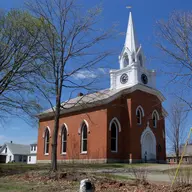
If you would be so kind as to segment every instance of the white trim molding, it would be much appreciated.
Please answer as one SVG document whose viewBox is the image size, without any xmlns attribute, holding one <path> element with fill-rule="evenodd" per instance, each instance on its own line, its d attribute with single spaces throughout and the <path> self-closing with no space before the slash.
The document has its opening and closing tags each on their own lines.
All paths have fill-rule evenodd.
<svg viewBox="0 0 192 192">
<path fill-rule="evenodd" d="M 140 108 L 142 113 L 142 117 L 146 116 L 144 114 L 144 110 L 140 104 L 136 109 L 136 114 L 137 116 L 137 112 L 139 109 Z"/>
<path fill-rule="evenodd" d="M 155 146 L 156 144 L 156 140 L 155 136 L 150 127 L 147 127 L 143 132 L 141 136 L 140 142 L 142 145 L 143 141 L 143 140 L 146 135 L 147 133 L 148 135 L 148 133 L 152 135 L 154 140 Z"/>
<path fill-rule="evenodd" d="M 85 123 L 87 127 L 87 131 L 89 135 L 90 133 L 90 131 L 88 122 L 84 119 L 83 120 L 81 123 L 79 129 L 78 127 L 78 132 L 79 136 L 81 133 L 81 129 L 84 123 Z"/>
<path fill-rule="evenodd" d="M 111 131 L 111 126 L 113 122 L 116 122 L 118 127 L 118 131 L 121 132 L 121 125 L 119 121 L 115 116 L 110 122 L 109 127 L 109 131 Z"/>
<path fill-rule="evenodd" d="M 94 94 L 96 95 L 95 99 L 92 97 L 91 96 L 92 100 L 85 103 L 87 104 L 82 106 L 81 104 L 80 104 L 74 107 L 70 108 L 63 109 L 61 112 L 61 115 L 69 113 L 69 112 L 80 111 L 83 109 L 91 108 L 91 107 L 104 105 L 109 103 L 116 99 L 122 95 L 131 93 L 137 90 L 139 90 L 153 95 L 157 96 L 160 101 L 163 102 L 165 99 L 161 92 L 153 88 L 148 87 L 141 84 L 138 84 L 133 86 L 124 88 L 123 89 L 113 90 L 109 89 L 105 90 L 106 94 L 102 94 L 104 93 L 104 90 L 97 93 L 94 93 L 93 92 L 93 97 L 95 95 Z M 41 119 L 45 117 L 53 117 L 54 114 L 52 110 L 50 109 L 46 111 L 37 115 L 38 118 Z M 84 97 L 85 101 L 87 96 L 89 98 L 90 96 L 89 95 L 85 95 Z M 166 111 L 164 110 L 163 112 L 165 116 L 167 115 Z M 79 100 L 77 98 L 77 104 Z M 101 97 L 104 96 L 106 97 Z M 66 103 L 68 102 L 67 100 Z"/>
<path fill-rule="evenodd" d="M 45 132 L 47 128 L 49 132 L 49 136 L 51 139 L 51 130 L 49 126 L 48 126 L 44 128 L 43 134 L 43 138 L 45 138 Z"/>
<path fill-rule="evenodd" d="M 160 119 L 159 114 L 157 111 L 158 110 L 154 110 L 152 113 L 152 117 L 153 125 L 154 128 L 157 128 L 158 120 Z M 155 118 L 155 125 L 154 122 L 153 115 Z"/>
<path fill-rule="evenodd" d="M 151 150 L 149 151 L 152 153 L 147 155 L 151 155 L 147 157 L 151 159 L 156 159 L 156 139 L 154 134 L 149 126 L 147 126 L 145 130 L 143 132 L 141 136 L 140 142 L 141 144 L 141 155 L 142 159 L 145 159 L 145 150 L 146 152 L 145 145 L 145 141 L 146 143 L 145 137 L 149 134 L 151 136 L 152 140 L 151 146 Z"/>
<path fill-rule="evenodd" d="M 152 114 L 152 120 L 153 118 L 154 113 L 158 114 L 157 115 L 157 120 L 159 120 L 160 119 L 159 114 L 157 110 L 154 110 Z"/>
<path fill-rule="evenodd" d="M 67 136 L 69 136 L 69 131 L 68 127 L 66 123 L 63 123 L 63 126 L 62 124 L 59 134 L 60 137 L 62 134 L 63 128 L 65 127 L 67 131 Z"/>
</svg>

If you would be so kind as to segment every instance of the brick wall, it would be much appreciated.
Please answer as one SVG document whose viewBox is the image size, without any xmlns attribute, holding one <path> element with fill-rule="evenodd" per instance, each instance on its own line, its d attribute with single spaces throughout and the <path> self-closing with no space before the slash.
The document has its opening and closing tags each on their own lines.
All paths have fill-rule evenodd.
<svg viewBox="0 0 192 192">
<path fill-rule="evenodd" d="M 69 114 L 61 117 L 60 120 L 60 129 L 65 122 L 69 130 L 67 140 L 67 155 L 61 155 L 61 137 L 59 133 L 58 138 L 58 147 L 57 152 L 58 156 L 58 160 L 88 159 L 113 160 L 123 161 L 129 159 L 130 152 L 132 154 L 132 158 L 136 160 L 141 160 L 141 145 L 140 141 L 142 133 L 146 128 L 148 120 L 149 121 L 151 130 L 152 130 L 155 136 L 157 145 L 157 160 L 165 161 L 166 158 L 165 153 L 165 140 L 163 137 L 163 133 L 165 130 L 165 125 L 164 118 L 162 115 L 162 108 L 161 103 L 157 97 L 148 93 L 140 91 L 136 91 L 132 93 L 125 95 L 104 106 L 93 108 L 88 110 Z M 44 155 L 44 142 L 43 133 L 46 127 L 49 126 L 51 130 L 51 136 L 53 133 L 53 129 L 54 123 L 52 119 L 44 119 L 39 122 L 38 139 L 38 147 L 37 160 L 51 160 L 51 143 L 50 146 L 50 151 L 48 156 Z M 121 131 L 118 135 L 118 153 L 111 152 L 111 133 L 109 130 L 110 121 L 115 117 L 118 119 L 121 125 Z M 80 149 L 80 135 L 78 134 L 78 130 L 81 124 L 84 119 L 88 122 L 89 126 L 88 143 L 88 154 L 81 154 Z M 142 119 L 142 124 L 137 126 L 136 115 L 136 109 L 138 105 L 141 105 L 144 110 L 145 115 Z M 152 123 L 152 112 L 156 109 L 160 116 L 160 120 L 158 122 L 157 128 L 153 128 Z"/>
</svg>

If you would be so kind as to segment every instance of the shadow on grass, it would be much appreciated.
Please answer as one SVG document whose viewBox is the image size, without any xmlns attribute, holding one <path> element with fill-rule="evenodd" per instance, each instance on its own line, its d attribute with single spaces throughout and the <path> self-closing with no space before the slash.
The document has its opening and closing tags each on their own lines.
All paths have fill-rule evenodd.
<svg viewBox="0 0 192 192">
<path fill-rule="evenodd" d="M 46 164 L 47 165 L 35 165 L 21 164 L 15 163 L 11 163 L 9 164 L 0 164 L 0 177 L 12 175 L 25 173 L 29 171 L 36 170 L 48 170 L 50 169 L 50 165 Z"/>
<path fill-rule="evenodd" d="M 38 170 L 50 170 L 50 164 L 37 164 L 33 165 L 27 164 L 11 163 L 9 164 L 0 164 L 0 177 L 5 176 L 19 174 L 25 173 L 29 171 Z M 85 164 L 67 163 L 58 163 L 58 170 L 63 169 L 111 169 L 126 168 L 130 168 L 133 166 L 139 166 L 139 167 L 152 165 L 150 164 L 132 164 L 118 163 L 100 164 Z"/>
</svg>

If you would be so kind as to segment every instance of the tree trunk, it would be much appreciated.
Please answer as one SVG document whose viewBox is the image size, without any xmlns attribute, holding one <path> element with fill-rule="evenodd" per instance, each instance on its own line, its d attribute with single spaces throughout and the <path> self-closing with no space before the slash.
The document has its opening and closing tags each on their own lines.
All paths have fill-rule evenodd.
<svg viewBox="0 0 192 192">
<path fill-rule="evenodd" d="M 55 112 L 54 127 L 52 142 L 52 154 L 51 169 L 53 171 L 57 171 L 57 140 L 58 136 L 59 124 L 60 108 L 60 95 L 58 94 L 56 98 L 56 107 Z"/>
<path fill-rule="evenodd" d="M 180 161 L 179 154 L 179 150 L 177 148 L 176 155 L 176 159 L 178 165 L 179 163 L 179 159 Z"/>
</svg>

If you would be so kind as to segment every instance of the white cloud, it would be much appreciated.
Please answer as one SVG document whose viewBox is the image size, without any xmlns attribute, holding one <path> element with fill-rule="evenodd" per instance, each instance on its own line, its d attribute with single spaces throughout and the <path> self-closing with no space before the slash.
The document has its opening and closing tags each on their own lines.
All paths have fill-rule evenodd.
<svg viewBox="0 0 192 192">
<path fill-rule="evenodd" d="M 92 79 L 97 77 L 97 74 L 95 72 L 87 70 L 83 70 L 78 72 L 73 76 L 77 79 L 91 79 L 92 77 Z"/>
<path fill-rule="evenodd" d="M 104 68 L 98 68 L 98 71 L 104 74 L 107 74 L 109 72 Z"/>
<path fill-rule="evenodd" d="M 108 70 L 104 68 L 97 68 L 99 69 L 91 70 L 82 70 L 76 73 L 74 76 L 75 79 L 93 79 L 99 77 L 99 76 L 104 74 L 108 74 Z"/>
</svg>

